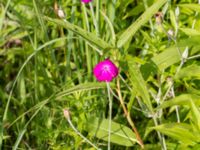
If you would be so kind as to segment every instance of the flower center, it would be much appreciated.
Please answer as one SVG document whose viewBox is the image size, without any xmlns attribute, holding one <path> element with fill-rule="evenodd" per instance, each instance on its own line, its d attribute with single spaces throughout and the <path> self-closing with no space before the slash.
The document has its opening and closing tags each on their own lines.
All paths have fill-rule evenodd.
<svg viewBox="0 0 200 150">
<path fill-rule="evenodd" d="M 110 69 L 111 68 L 107 65 L 104 65 L 103 70 L 105 71 L 109 71 Z"/>
</svg>

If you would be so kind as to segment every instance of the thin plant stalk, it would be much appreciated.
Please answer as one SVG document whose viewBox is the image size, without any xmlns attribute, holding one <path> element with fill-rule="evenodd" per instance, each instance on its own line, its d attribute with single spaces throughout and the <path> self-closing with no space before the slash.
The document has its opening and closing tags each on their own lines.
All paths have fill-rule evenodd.
<svg viewBox="0 0 200 150">
<path fill-rule="evenodd" d="M 95 27 L 96 36 L 99 37 L 100 37 L 99 24 L 97 23 L 97 19 L 99 19 L 100 18 L 95 18 L 94 8 L 93 7 L 92 3 L 89 3 L 90 9 L 92 16 L 93 23 Z M 99 58 L 99 56 L 97 55 L 95 55 L 95 61 L 98 62 Z M 98 7 L 97 9 L 99 9 Z M 98 3 L 98 2 L 97 1 L 97 3 Z M 97 17 L 98 17 L 98 16 L 97 15 Z M 99 21 L 100 20 L 98 20 L 98 21 Z"/>
<path fill-rule="evenodd" d="M 97 21 L 95 17 L 94 11 L 92 3 L 89 3 L 90 8 L 92 16 L 93 21 L 95 28 L 96 34 L 99 38 L 99 29 Z"/>
<path fill-rule="evenodd" d="M 63 111 L 64 115 L 68 122 L 71 128 L 82 138 L 89 144 L 96 149 L 98 150 L 100 149 L 89 140 L 78 131 L 71 121 L 70 117 L 69 110 L 65 109 Z"/>
<path fill-rule="evenodd" d="M 110 87 L 109 82 L 106 82 L 108 95 L 109 103 L 109 118 L 108 133 L 108 150 L 110 150 L 110 146 L 111 136 L 111 129 L 112 131 L 111 127 L 112 113 L 112 101 L 110 91 Z"/>
<path fill-rule="evenodd" d="M 176 48 L 180 56 L 181 60 L 181 62 L 179 66 L 176 71 L 175 76 L 175 78 L 184 64 L 186 60 L 187 59 L 183 57 L 183 53 L 185 52 L 181 53 L 181 51 L 178 46 L 177 40 L 176 38 L 178 33 L 179 19 L 178 17 L 179 13 L 176 17 L 176 24 L 177 28 L 175 32 L 175 37 L 170 36 L 166 31 L 161 23 L 162 30 L 170 37 L 168 38 L 172 39 L 174 41 Z M 175 97 L 173 86 L 174 84 L 172 83 L 170 87 L 168 89 L 164 96 L 163 101 L 164 101 L 169 92 L 172 91 L 173 97 Z M 180 118 L 178 106 L 176 106 L 176 112 L 177 120 L 178 124 L 180 122 Z"/>
<path fill-rule="evenodd" d="M 88 77 L 91 78 L 92 67 L 91 64 L 92 64 L 91 61 L 92 63 L 91 58 L 91 53 L 88 46 L 88 42 L 86 42 L 85 47 L 86 52 L 86 56 L 87 60 L 86 58 L 87 63 L 88 73 Z M 84 21 L 87 31 L 90 32 L 90 26 L 87 13 L 85 4 L 83 4 L 82 7 L 83 11 L 83 15 L 84 19 L 83 21 Z"/>
<path fill-rule="evenodd" d="M 158 131 L 157 130 L 158 137 L 160 141 L 162 149 L 163 150 L 167 150 L 165 139 L 163 135 Z M 155 116 L 153 116 L 153 119 L 155 126 L 158 126 L 158 122 Z"/>
<path fill-rule="evenodd" d="M 151 33 L 154 37 L 154 27 L 152 21 L 152 19 L 150 19 L 149 22 L 151 29 Z M 147 0 L 143 0 L 144 6 L 146 11 L 148 9 L 148 5 Z"/>
<path fill-rule="evenodd" d="M 134 132 L 138 141 L 138 143 L 141 147 L 143 150 L 144 146 L 144 145 L 139 133 L 137 130 L 137 128 L 136 128 L 134 123 L 131 118 L 130 113 L 131 112 L 128 112 L 123 100 L 121 93 L 120 86 L 120 82 L 118 77 L 117 82 L 117 91 L 121 105 L 122 107 L 128 122 L 132 128 L 132 129 Z"/>
</svg>

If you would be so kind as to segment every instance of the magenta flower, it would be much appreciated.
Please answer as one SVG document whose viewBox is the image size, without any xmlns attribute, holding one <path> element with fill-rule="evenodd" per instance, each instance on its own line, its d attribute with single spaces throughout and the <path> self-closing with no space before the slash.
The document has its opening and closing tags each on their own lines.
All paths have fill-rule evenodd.
<svg viewBox="0 0 200 150">
<path fill-rule="evenodd" d="M 84 3 L 88 3 L 92 1 L 93 0 L 80 0 Z"/>
<path fill-rule="evenodd" d="M 98 79 L 97 80 L 101 82 L 101 81 L 108 82 L 113 81 L 111 80 L 117 76 L 119 71 L 118 70 L 118 69 L 112 61 L 108 59 L 105 60 L 100 62 L 94 67 L 93 72 L 94 76 Z"/>
</svg>

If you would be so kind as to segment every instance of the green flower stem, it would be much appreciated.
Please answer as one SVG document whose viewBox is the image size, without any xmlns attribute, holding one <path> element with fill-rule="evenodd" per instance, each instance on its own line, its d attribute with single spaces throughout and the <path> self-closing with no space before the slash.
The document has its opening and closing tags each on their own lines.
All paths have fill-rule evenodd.
<svg viewBox="0 0 200 150">
<path fill-rule="evenodd" d="M 200 57 L 199 53 L 198 55 L 195 55 L 187 58 L 187 60 L 199 58 Z"/>
<path fill-rule="evenodd" d="M 99 150 L 100 149 L 89 140 L 80 133 L 75 127 L 71 121 L 70 117 L 69 110 L 65 109 L 63 111 L 64 115 L 68 122 L 71 128 L 82 138 L 89 144 L 95 148 L 95 149 Z"/>
<path fill-rule="evenodd" d="M 157 130 L 158 137 L 160 141 L 162 149 L 163 150 L 167 150 L 165 139 L 164 135 L 163 135 L 158 131 Z M 158 126 L 158 122 L 156 117 L 154 116 L 153 115 L 153 119 L 155 126 Z"/>
<path fill-rule="evenodd" d="M 109 103 L 109 118 L 108 133 L 108 150 L 110 150 L 110 146 L 111 134 L 111 127 L 112 113 L 112 101 L 110 91 L 110 87 L 109 82 L 106 82 L 108 95 Z"/>
<path fill-rule="evenodd" d="M 120 86 L 120 81 L 118 77 L 117 82 L 117 91 L 121 105 L 123 109 L 125 115 L 128 121 L 128 122 L 132 128 L 132 129 L 136 135 L 137 141 L 138 139 L 138 144 L 140 145 L 143 150 L 144 146 L 144 145 L 139 133 L 137 130 L 137 128 L 136 128 L 134 123 L 131 118 L 130 113 L 131 112 L 128 112 L 124 103 L 121 93 Z"/>
</svg>

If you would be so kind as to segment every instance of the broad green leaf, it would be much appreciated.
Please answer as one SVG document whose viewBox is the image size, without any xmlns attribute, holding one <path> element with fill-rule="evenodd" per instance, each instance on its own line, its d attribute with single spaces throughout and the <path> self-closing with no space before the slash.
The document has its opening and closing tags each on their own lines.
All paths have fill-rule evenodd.
<svg viewBox="0 0 200 150">
<path fill-rule="evenodd" d="M 200 39 L 199 41 L 200 36 L 193 36 L 193 37 L 181 40 L 178 44 L 178 47 L 174 46 L 167 48 L 162 52 L 159 54 L 155 56 L 151 59 L 158 67 L 161 71 L 176 63 L 180 62 L 181 58 L 180 53 L 179 55 L 178 48 L 181 52 L 182 53 L 187 46 L 193 48 L 189 49 L 190 53 L 190 57 L 191 56 L 200 51 Z"/>
<path fill-rule="evenodd" d="M 113 121 L 112 120 L 111 127 L 111 142 L 114 143 L 125 146 L 129 146 L 129 147 L 134 145 L 137 141 L 135 134 L 131 129 L 121 124 L 117 123 Z M 108 128 L 109 120 L 107 119 L 100 119 L 95 117 L 91 117 L 87 123 L 87 129 L 90 135 L 95 136 L 98 138 L 103 140 L 106 141 L 108 140 Z"/>
<path fill-rule="evenodd" d="M 117 47 L 119 47 L 119 48 L 123 46 L 126 42 L 132 38 L 134 34 L 138 31 L 138 29 L 148 21 L 149 21 L 149 20 L 159 9 L 159 8 L 167 2 L 167 0 L 157 0 L 154 4 L 145 11 L 140 17 L 125 30 L 122 34 L 121 36 L 120 34 L 119 40 L 117 42 Z"/>
<path fill-rule="evenodd" d="M 192 94 L 182 94 L 178 96 L 177 96 L 174 98 L 163 102 L 157 109 L 161 109 L 177 105 L 190 105 L 190 100 L 193 100 L 195 104 L 200 105 L 200 101 L 198 100 L 200 100 L 200 96 Z"/>
<path fill-rule="evenodd" d="M 195 125 L 199 132 L 200 130 L 200 112 L 198 108 L 191 99 L 190 101 L 191 107 L 192 116 L 191 114 L 192 118 L 192 119 Z"/>
<path fill-rule="evenodd" d="M 198 4 L 179 4 L 178 6 L 185 8 L 187 8 L 188 10 L 188 8 L 198 12 L 200 12 L 200 5 Z"/>
<path fill-rule="evenodd" d="M 192 47 L 189 49 L 190 55 L 191 56 L 195 54 L 195 53 L 200 52 L 200 39 L 199 41 L 200 36 L 191 36 L 193 37 L 186 38 L 179 41 L 178 44 L 179 48 L 183 48 L 184 51 L 185 47 Z"/>
<path fill-rule="evenodd" d="M 161 71 L 178 62 L 181 60 L 181 56 L 179 54 L 178 49 L 174 46 L 175 47 L 170 47 L 168 48 L 164 51 L 157 55 L 152 58 L 152 60 L 158 67 Z"/>
<path fill-rule="evenodd" d="M 154 62 L 150 60 L 151 61 L 149 61 L 140 67 L 140 70 L 144 79 L 144 80 L 148 80 L 148 77 L 154 76 L 154 73 L 155 75 L 158 71 L 157 64 L 156 66 Z"/>
<path fill-rule="evenodd" d="M 191 65 L 181 69 L 179 73 L 177 74 L 176 79 L 181 79 L 186 77 L 189 78 L 195 77 L 193 78 L 197 77 L 195 78 L 200 78 L 200 66 L 199 66 L 195 64 Z"/>
<path fill-rule="evenodd" d="M 197 29 L 185 28 L 178 28 L 187 35 L 190 36 L 199 36 L 200 35 L 200 31 L 196 30 Z"/>
<path fill-rule="evenodd" d="M 158 126 L 152 127 L 149 129 L 151 130 L 153 129 L 158 131 L 170 137 L 180 141 L 181 142 L 187 145 L 194 145 L 195 143 L 200 141 L 200 134 L 198 133 L 196 133 L 192 131 L 192 127 L 190 125 L 183 123 L 170 123 L 166 124 L 163 124 Z"/>
<path fill-rule="evenodd" d="M 147 108 L 151 111 L 153 110 L 150 99 L 147 87 L 146 88 L 146 84 L 139 69 L 137 65 L 131 57 L 127 57 L 129 72 L 129 76 L 131 83 L 133 87 L 133 90 L 136 91 L 136 94 L 142 97 L 142 101 L 146 104 Z"/>
<path fill-rule="evenodd" d="M 44 17 L 46 20 L 54 23 L 75 33 L 79 35 L 84 39 L 91 43 L 92 44 L 93 44 L 99 48 L 105 50 L 105 49 L 109 49 L 113 48 L 113 46 L 104 41 L 100 38 L 99 38 L 94 34 L 87 31 L 75 25 L 70 23 L 70 22 L 57 19 L 50 18 L 48 17 Z"/>
</svg>

